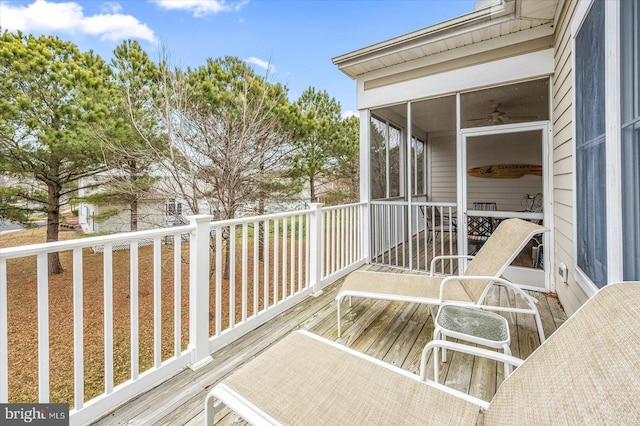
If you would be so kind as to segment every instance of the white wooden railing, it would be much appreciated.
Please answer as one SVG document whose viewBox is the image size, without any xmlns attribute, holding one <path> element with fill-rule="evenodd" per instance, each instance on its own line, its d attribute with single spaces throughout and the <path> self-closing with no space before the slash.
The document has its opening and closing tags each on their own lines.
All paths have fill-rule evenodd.
<svg viewBox="0 0 640 426">
<path fill-rule="evenodd" d="M 69 402 L 71 406 L 71 424 L 81 424 L 95 419 L 149 387 L 162 381 L 186 366 L 196 369 L 212 361 L 211 352 L 272 318 L 305 298 L 321 292 L 322 288 L 363 264 L 365 260 L 362 225 L 367 212 L 365 203 L 323 208 L 321 204 L 312 204 L 308 210 L 225 221 L 211 222 L 211 216 L 194 216 L 186 226 L 0 249 L 0 403 L 17 402 L 10 399 L 10 357 L 19 359 L 22 355 L 9 345 L 21 328 L 9 322 L 13 307 L 6 299 L 15 286 L 27 286 L 30 276 L 35 276 L 35 297 L 37 301 L 37 342 L 30 342 L 37 350 L 37 395 L 33 398 L 39 402 Z M 62 385 L 73 388 L 73 401 L 51 401 L 52 373 L 59 374 L 51 369 L 50 342 L 59 330 L 57 319 L 51 318 L 52 306 L 49 296 L 59 289 L 50 289 L 47 256 L 59 252 L 71 277 L 66 285 L 72 287 L 73 343 L 73 380 Z M 118 293 L 123 287 L 128 291 L 128 350 L 126 366 L 116 363 L 123 358 L 121 347 L 114 340 L 114 322 L 123 321 L 114 317 L 114 307 L 126 296 Z M 102 312 L 102 354 L 85 353 L 85 341 L 93 337 L 86 334 L 87 310 Z M 102 257 L 101 298 L 88 298 L 85 294 L 90 283 L 86 281 L 82 266 L 96 256 Z M 99 375 L 104 385 L 101 394 L 86 398 L 85 383 L 95 371 L 93 357 L 101 358 Z M 12 270 L 16 262 L 29 263 L 25 258 L 35 258 L 34 272 L 19 277 Z M 128 283 L 116 283 L 115 273 L 129 265 Z M 152 317 L 151 337 L 142 335 L 145 327 L 141 318 Z M 172 307 L 161 306 L 166 292 L 172 293 Z M 122 368 L 128 372 L 127 378 L 120 378 Z"/>
<path fill-rule="evenodd" d="M 370 218 L 371 229 L 370 254 L 372 263 L 404 268 L 427 271 L 433 257 L 445 254 L 457 254 L 456 231 L 456 203 L 438 203 L 422 201 L 414 201 L 410 202 L 401 200 L 371 201 Z M 452 273 L 453 264 L 438 264 L 438 268 L 447 268 L 438 272 Z"/>
</svg>

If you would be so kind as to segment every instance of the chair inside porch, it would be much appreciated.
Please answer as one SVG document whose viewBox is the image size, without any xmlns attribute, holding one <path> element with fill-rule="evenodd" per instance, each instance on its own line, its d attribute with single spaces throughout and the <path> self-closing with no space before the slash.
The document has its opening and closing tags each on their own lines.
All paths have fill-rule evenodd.
<svg viewBox="0 0 640 426">
<path fill-rule="evenodd" d="M 432 339 L 434 328 L 428 306 L 409 303 L 354 298 L 352 306 L 344 313 L 342 338 L 337 339 L 335 296 L 343 281 L 339 280 L 325 289 L 320 296 L 307 299 L 284 313 L 213 354 L 213 361 L 197 371 L 185 369 L 167 381 L 119 407 L 95 423 L 101 425 L 126 424 L 168 424 L 201 425 L 204 421 L 204 400 L 209 390 L 222 379 L 294 330 L 304 329 L 412 372 L 418 374 L 422 348 Z M 452 353 L 440 369 L 439 382 L 484 400 L 490 400 L 504 378 L 503 367 L 494 362 L 460 353 Z M 530 315 L 517 315 L 511 323 L 511 350 L 514 356 L 525 358 L 540 345 L 534 322 Z M 546 337 L 550 335 L 565 321 L 566 316 L 558 302 L 552 295 L 529 292 L 540 301 L 539 308 Z M 216 410 L 218 425 L 243 424 L 242 419 L 228 409 Z M 493 303 L 506 305 L 508 296 L 504 289 L 499 289 L 490 295 Z M 368 265 L 362 268 L 388 272 L 404 273 L 402 269 Z M 433 371 L 431 358 L 426 371 Z"/>
</svg>

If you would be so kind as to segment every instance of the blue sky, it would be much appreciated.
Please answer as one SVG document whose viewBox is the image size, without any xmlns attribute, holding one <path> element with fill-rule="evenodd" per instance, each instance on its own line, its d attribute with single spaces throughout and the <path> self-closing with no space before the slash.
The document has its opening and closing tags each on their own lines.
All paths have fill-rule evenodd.
<svg viewBox="0 0 640 426">
<path fill-rule="evenodd" d="M 338 70 L 330 61 L 333 57 L 473 11 L 474 0 L 241 0 L 158 0 L 76 1 L 34 0 L 8 1 L 0 0 L 0 28 L 6 30 L 37 34 L 52 34 L 73 42 L 83 50 L 92 49 L 108 61 L 113 50 L 125 38 L 137 39 L 152 58 L 156 59 L 158 43 L 168 48 L 176 64 L 186 67 L 204 64 L 207 58 L 235 56 L 253 64 L 257 73 L 265 74 L 267 64 L 271 66 L 270 79 L 289 86 L 289 96 L 293 101 L 310 86 L 326 91 L 340 102 L 344 114 L 356 109 L 355 82 Z"/>
</svg>

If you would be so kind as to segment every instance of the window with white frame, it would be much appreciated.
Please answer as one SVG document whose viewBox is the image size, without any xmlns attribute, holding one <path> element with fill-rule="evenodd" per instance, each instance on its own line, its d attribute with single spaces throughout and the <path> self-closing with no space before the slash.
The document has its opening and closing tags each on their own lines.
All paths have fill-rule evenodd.
<svg viewBox="0 0 640 426">
<path fill-rule="evenodd" d="M 576 15 L 572 32 L 574 42 L 575 174 L 576 261 L 578 282 L 586 281 L 599 288 L 615 280 L 640 280 L 640 63 L 640 7 L 637 1 L 609 2 L 602 0 L 581 3 Z"/>
<path fill-rule="evenodd" d="M 604 0 L 595 0 L 575 37 L 575 104 L 576 196 L 576 222 L 577 266 L 597 287 L 601 287 L 607 283 L 607 227 L 602 225 L 606 223 L 606 172 L 605 79 Z"/>
</svg>

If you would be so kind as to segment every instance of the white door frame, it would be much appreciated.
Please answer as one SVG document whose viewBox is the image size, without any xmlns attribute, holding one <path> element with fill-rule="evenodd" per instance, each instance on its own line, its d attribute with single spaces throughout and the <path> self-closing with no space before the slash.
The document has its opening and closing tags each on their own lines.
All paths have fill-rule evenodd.
<svg viewBox="0 0 640 426">
<path fill-rule="evenodd" d="M 458 219 L 458 253 L 466 256 L 468 252 L 467 235 L 467 217 L 468 213 L 467 204 L 467 139 L 471 137 L 524 132 L 531 131 L 540 131 L 542 138 L 543 215 L 543 223 L 548 228 L 553 229 L 553 204 L 551 147 L 549 145 L 552 139 L 550 134 L 551 128 L 549 120 L 523 123 L 460 129 L 457 141 L 457 181 Z M 554 263 L 553 254 L 553 236 L 551 232 L 546 232 L 543 238 L 544 250 L 544 290 L 553 292 L 552 267 Z M 531 219 L 539 217 L 537 213 L 509 212 L 492 212 L 491 217 L 518 217 L 526 219 Z M 519 274 L 516 268 L 510 268 L 504 273 L 517 278 Z M 542 288 L 518 283 L 524 289 L 540 290 Z"/>
</svg>

